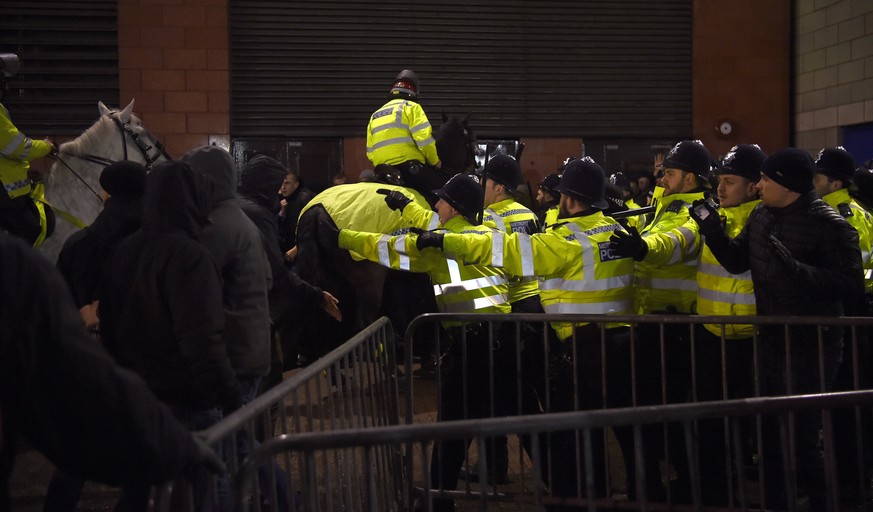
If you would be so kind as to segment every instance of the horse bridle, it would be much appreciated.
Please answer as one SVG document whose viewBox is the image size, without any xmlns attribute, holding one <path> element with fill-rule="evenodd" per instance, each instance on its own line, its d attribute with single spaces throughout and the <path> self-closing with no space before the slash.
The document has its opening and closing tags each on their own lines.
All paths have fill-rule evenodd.
<svg viewBox="0 0 873 512">
<path fill-rule="evenodd" d="M 143 128 L 143 134 L 136 133 L 132 128 L 129 122 L 125 124 L 114 111 L 109 117 L 119 129 L 124 150 L 124 160 L 128 160 L 128 150 L 126 137 L 130 137 L 141 153 L 145 161 L 144 165 L 147 171 L 151 170 L 155 162 L 163 155 L 167 160 L 173 160 L 166 151 L 164 145 L 148 131 Z M 86 154 L 82 155 L 67 153 L 77 158 L 106 167 L 118 161 L 92 154 Z M 63 165 L 100 200 L 100 195 L 68 164 L 60 156 L 60 151 L 55 156 Z M 153 149 L 159 150 L 153 156 L 149 153 Z M 144 140 L 144 134 L 148 141 Z"/>
</svg>

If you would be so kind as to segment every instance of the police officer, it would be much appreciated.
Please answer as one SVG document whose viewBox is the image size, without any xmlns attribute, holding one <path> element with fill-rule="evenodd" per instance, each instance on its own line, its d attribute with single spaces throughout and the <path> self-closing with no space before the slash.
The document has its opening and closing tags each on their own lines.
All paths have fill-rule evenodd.
<svg viewBox="0 0 873 512">
<path fill-rule="evenodd" d="M 367 129 L 367 156 L 374 166 L 386 164 L 396 167 L 400 172 L 405 184 L 426 195 L 439 186 L 433 179 L 433 169 L 439 169 L 441 165 L 432 133 L 432 128 L 427 116 L 419 102 L 420 83 L 417 74 L 413 70 L 404 69 L 395 78 L 389 93 L 389 101 L 371 115 Z"/>
<path fill-rule="evenodd" d="M 638 232 L 631 226 L 628 233 L 616 230 L 611 239 L 611 250 L 622 256 L 632 256 L 637 262 L 635 270 L 635 308 L 642 314 L 693 314 L 697 297 L 696 263 L 700 253 L 700 239 L 697 225 L 689 219 L 689 207 L 693 201 L 704 198 L 704 193 L 709 187 L 708 177 L 712 159 L 709 152 L 700 141 L 684 140 L 674 146 L 662 162 L 664 172 L 660 182 L 664 194 L 656 200 L 654 218 Z M 676 324 L 664 324 L 665 375 L 661 375 L 659 363 L 661 356 L 659 341 L 662 335 L 658 324 L 646 323 L 639 326 L 639 359 L 651 363 L 638 365 L 638 395 L 643 405 L 662 403 L 662 385 L 668 402 L 686 401 L 690 387 L 691 365 L 690 337 L 687 327 Z M 664 456 L 659 427 L 645 427 L 647 453 L 646 464 L 649 498 L 661 499 L 666 491 L 658 485 L 662 482 L 657 458 Z M 670 462 L 677 468 L 680 483 L 688 484 L 687 461 L 681 436 L 674 433 L 671 445 L 678 451 L 670 455 Z M 690 487 L 676 490 L 689 495 L 679 496 L 679 500 L 690 500 Z"/>
<path fill-rule="evenodd" d="M 745 398 L 754 395 L 753 350 L 754 326 L 749 324 L 705 324 L 698 326 L 695 350 L 697 369 L 697 401 L 713 401 L 731 398 Z M 760 203 L 756 187 L 766 155 L 757 144 L 740 144 L 731 148 L 715 171 L 718 180 L 717 195 L 719 202 L 718 214 L 727 235 L 732 238 L 739 234 L 751 213 Z M 756 311 L 754 291 L 750 271 L 732 275 L 724 269 L 708 247 L 704 246 L 697 269 L 697 313 L 701 315 L 716 315 L 733 316 L 754 315 Z M 726 468 L 728 461 L 724 440 L 724 423 L 722 419 L 700 421 L 698 450 L 703 502 L 708 505 L 727 505 L 728 495 Z M 725 341 L 723 354 L 721 347 L 722 336 Z M 728 388 L 723 389 L 723 378 Z"/>
<path fill-rule="evenodd" d="M 436 251 L 423 251 L 416 247 L 416 236 L 406 234 L 388 237 L 382 234 L 358 232 L 344 229 L 338 233 L 338 247 L 355 252 L 386 267 L 426 273 L 430 276 L 439 311 L 449 313 L 510 313 L 508 283 L 502 271 L 487 265 L 468 264 L 459 259 L 449 258 Z M 489 351 L 494 351 L 495 369 L 505 366 L 500 359 L 516 357 L 512 350 L 499 350 L 499 338 L 492 349 L 489 331 L 499 336 L 503 326 L 480 323 L 462 325 L 456 322 L 447 322 L 444 326 L 448 331 L 451 344 L 441 363 L 441 400 L 439 406 L 439 420 L 452 420 L 490 416 Z M 491 234 L 491 229 L 481 225 L 484 192 L 480 184 L 470 175 L 456 174 L 437 193 L 439 198 L 436 207 L 442 232 Z M 455 489 L 466 454 L 466 444 L 462 439 L 435 443 L 431 467 L 433 488 Z M 498 392 L 494 409 L 497 415 L 511 414 L 511 400 L 503 400 Z M 456 398 L 462 396 L 466 379 L 468 403 Z M 437 503 L 437 509 L 450 509 L 450 501 Z M 502 378 L 495 373 L 495 382 Z"/>
<path fill-rule="evenodd" d="M 559 214 L 559 208 L 560 194 L 556 189 L 560 182 L 560 176 L 556 173 L 552 173 L 543 178 L 538 187 L 536 196 L 536 200 L 539 206 L 538 213 L 538 217 L 540 225 L 543 231 L 556 222 Z"/>
<path fill-rule="evenodd" d="M 587 157 L 572 161 L 566 166 L 557 189 L 561 194 L 559 222 L 545 232 L 528 236 L 522 233 L 460 234 L 425 233 L 418 237 L 419 247 L 437 247 L 470 263 L 500 266 L 510 275 L 540 276 L 540 297 L 546 313 L 591 314 L 628 314 L 632 312 L 633 260 L 610 253 L 608 249 L 610 235 L 621 226 L 602 212 L 609 206 L 604 198 L 606 181 L 605 173 L 594 161 Z M 629 343 L 628 326 L 619 324 L 606 324 L 606 374 L 601 367 L 601 327 L 587 323 L 555 322 L 553 327 L 573 358 L 579 389 L 566 389 L 552 400 L 558 410 L 580 410 L 631 405 Z M 576 461 L 573 436 L 555 435 L 552 456 L 554 460 L 551 487 L 557 495 L 572 496 L 576 494 L 577 476 L 576 468 L 582 468 L 583 461 Z M 606 496 L 603 433 L 595 430 L 592 434 L 595 468 L 594 478 L 598 496 Z M 615 430 L 625 456 L 628 481 L 634 481 L 633 446 L 632 434 L 626 429 Z M 602 401 L 604 378 L 607 390 L 608 404 Z"/>
<path fill-rule="evenodd" d="M 0 192 L 0 229 L 25 240 L 33 246 L 38 246 L 53 232 L 55 220 L 53 211 L 39 200 L 44 199 L 44 183 L 32 181 L 28 174 L 31 161 L 45 156 L 57 150 L 50 139 L 33 140 L 21 133 L 11 121 L 8 110 L 2 103 L 7 89 L 7 80 L 17 75 L 20 65 L 19 56 L 9 53 L 0 53 L 0 181 L 4 189 Z"/>
</svg>

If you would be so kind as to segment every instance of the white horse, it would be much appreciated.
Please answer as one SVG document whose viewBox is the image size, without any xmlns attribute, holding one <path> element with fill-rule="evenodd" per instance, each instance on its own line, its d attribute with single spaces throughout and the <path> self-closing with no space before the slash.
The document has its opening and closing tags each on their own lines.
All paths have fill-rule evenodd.
<svg viewBox="0 0 873 512">
<path fill-rule="evenodd" d="M 100 195 L 99 176 L 106 166 L 117 161 L 128 160 L 139 162 L 148 168 L 157 163 L 170 159 L 159 142 L 145 129 L 139 117 L 133 114 L 133 100 L 122 110 L 110 110 L 102 101 L 98 103 L 99 119 L 76 139 L 60 145 L 57 160 L 51 168 L 46 179 L 46 200 L 57 209 L 67 213 L 89 225 L 102 209 L 103 205 Z M 55 231 L 41 246 L 41 251 L 54 262 L 65 240 L 78 228 L 58 214 Z"/>
</svg>

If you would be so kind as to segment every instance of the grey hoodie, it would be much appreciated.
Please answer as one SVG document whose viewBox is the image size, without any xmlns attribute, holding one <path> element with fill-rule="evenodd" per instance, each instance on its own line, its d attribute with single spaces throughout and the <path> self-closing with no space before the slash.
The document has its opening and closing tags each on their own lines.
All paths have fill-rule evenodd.
<svg viewBox="0 0 873 512">
<path fill-rule="evenodd" d="M 215 146 L 202 146 L 189 151 L 181 159 L 208 177 L 213 183 L 213 204 L 209 215 L 210 223 L 205 226 L 201 240 L 211 253 L 220 269 L 223 281 L 222 290 L 226 324 L 224 338 L 232 365 L 238 377 L 248 378 L 266 375 L 269 371 L 271 359 L 270 342 L 270 320 L 267 294 L 271 284 L 271 273 L 259 230 L 241 210 L 235 193 L 237 176 L 236 167 L 230 154 L 223 149 Z"/>
</svg>

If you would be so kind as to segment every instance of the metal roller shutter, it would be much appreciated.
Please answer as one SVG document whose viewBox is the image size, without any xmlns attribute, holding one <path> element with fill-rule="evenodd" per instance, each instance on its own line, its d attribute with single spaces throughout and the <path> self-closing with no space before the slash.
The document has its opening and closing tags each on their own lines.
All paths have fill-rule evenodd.
<svg viewBox="0 0 873 512">
<path fill-rule="evenodd" d="M 384 101 L 391 80 L 404 66 L 416 70 L 422 81 L 422 103 L 432 120 L 438 124 L 440 111 L 453 115 L 468 113 L 479 137 L 533 137 L 570 136 L 679 138 L 691 132 L 691 0 L 535 1 L 422 1 L 400 4 L 382 1 L 264 0 L 229 0 L 230 18 L 232 133 L 236 136 L 363 136 L 368 116 Z"/>
<path fill-rule="evenodd" d="M 0 52 L 17 53 L 22 61 L 21 73 L 9 81 L 9 90 L 4 101 L 19 129 L 34 136 L 45 134 L 59 135 L 78 134 L 93 123 L 97 116 L 97 102 L 101 100 L 108 105 L 117 105 L 119 96 L 118 69 L 117 0 L 92 0 L 86 1 L 0 2 Z"/>
</svg>

